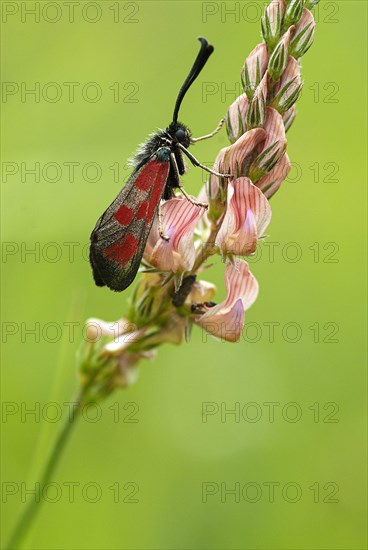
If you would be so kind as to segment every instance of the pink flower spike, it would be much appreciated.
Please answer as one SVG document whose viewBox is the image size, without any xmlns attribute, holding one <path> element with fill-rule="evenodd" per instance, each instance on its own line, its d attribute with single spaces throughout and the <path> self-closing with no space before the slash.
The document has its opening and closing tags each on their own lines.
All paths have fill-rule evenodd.
<svg viewBox="0 0 368 550">
<path fill-rule="evenodd" d="M 158 220 L 157 216 L 151 231 L 146 246 L 144 257 L 151 265 L 164 272 L 171 272 L 175 273 L 189 270 L 193 267 L 195 259 L 194 236 L 195 227 L 198 222 L 205 212 L 205 208 L 197 206 L 193 204 L 183 197 L 176 197 L 162 203 L 162 222 L 163 232 L 170 237 L 168 241 L 162 238 L 159 233 Z"/>
<path fill-rule="evenodd" d="M 235 342 L 239 341 L 244 325 L 244 311 L 250 308 L 256 299 L 258 294 L 259 287 L 257 281 L 250 271 L 247 262 L 239 259 L 234 265 L 228 264 L 225 271 L 226 299 L 225 301 L 211 308 L 201 316 L 196 319 L 197 324 L 204 328 L 209 333 L 218 338 L 231 342 Z"/>
<path fill-rule="evenodd" d="M 215 243 L 220 248 L 223 255 L 225 256 L 229 254 L 244 256 L 255 252 L 258 240 L 263 234 L 270 222 L 272 213 L 267 199 L 263 193 L 251 182 L 249 178 L 243 177 L 234 180 L 230 180 L 228 185 L 227 206 L 227 210 L 220 229 L 217 235 Z"/>
</svg>

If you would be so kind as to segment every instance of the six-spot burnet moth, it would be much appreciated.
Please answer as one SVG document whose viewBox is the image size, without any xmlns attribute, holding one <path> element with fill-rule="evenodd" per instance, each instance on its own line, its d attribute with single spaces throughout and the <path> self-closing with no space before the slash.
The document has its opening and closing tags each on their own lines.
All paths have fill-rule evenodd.
<svg viewBox="0 0 368 550">
<path fill-rule="evenodd" d="M 161 225 L 160 202 L 174 196 L 173 189 L 179 188 L 187 199 L 199 206 L 204 206 L 190 198 L 181 185 L 180 178 L 185 172 L 183 153 L 188 157 L 194 166 L 198 166 L 217 175 L 221 175 L 202 165 L 187 149 L 191 143 L 211 137 L 220 130 L 223 120 L 213 133 L 197 138 L 192 138 L 190 131 L 186 126 L 178 121 L 178 115 L 181 103 L 187 91 L 201 71 L 214 49 L 204 38 L 199 38 L 201 47 L 196 59 L 177 97 L 172 122 L 166 129 L 153 134 L 147 142 L 142 145 L 132 162 L 134 171 L 116 198 L 99 219 L 91 235 L 90 260 L 96 285 L 106 286 L 115 291 L 121 291 L 127 288 L 133 281 L 139 268 L 152 224 L 157 214 L 160 228 L 160 234 L 163 239 L 169 239 L 162 232 Z"/>
</svg>

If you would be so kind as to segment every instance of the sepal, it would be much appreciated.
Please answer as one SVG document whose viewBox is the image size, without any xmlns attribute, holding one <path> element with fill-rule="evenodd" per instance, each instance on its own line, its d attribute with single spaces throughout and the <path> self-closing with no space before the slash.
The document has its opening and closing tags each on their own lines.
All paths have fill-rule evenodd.
<svg viewBox="0 0 368 550">
<path fill-rule="evenodd" d="M 269 62 L 268 71 L 273 81 L 276 82 L 280 78 L 286 67 L 288 59 L 288 54 L 289 46 L 291 39 L 293 31 L 294 33 L 294 28 L 292 25 L 284 35 L 280 41 L 279 41 L 271 55 Z"/>
<path fill-rule="evenodd" d="M 301 57 L 308 51 L 312 44 L 314 39 L 314 35 L 316 23 L 312 14 L 308 9 L 304 9 L 302 17 L 299 22 L 295 29 L 293 37 L 291 41 L 289 51 L 291 55 L 297 59 Z"/>
</svg>

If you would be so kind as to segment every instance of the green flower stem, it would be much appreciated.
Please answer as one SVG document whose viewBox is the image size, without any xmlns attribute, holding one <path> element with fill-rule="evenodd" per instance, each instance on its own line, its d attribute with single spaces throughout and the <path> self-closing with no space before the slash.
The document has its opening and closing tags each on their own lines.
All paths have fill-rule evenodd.
<svg viewBox="0 0 368 550">
<path fill-rule="evenodd" d="M 75 424 L 84 404 L 84 399 L 85 389 L 82 389 L 78 395 L 75 401 L 78 405 L 74 409 L 72 415 L 68 418 L 58 436 L 43 471 L 40 481 L 40 493 L 49 482 L 61 457 L 64 448 L 72 432 L 72 429 Z M 33 499 L 27 505 L 23 513 L 19 518 L 15 526 L 12 534 L 5 548 L 12 550 L 21 546 L 21 544 L 39 510 L 42 499 L 39 500 Z"/>
<path fill-rule="evenodd" d="M 209 236 L 206 242 L 202 244 L 197 253 L 194 265 L 190 273 L 191 274 L 195 275 L 199 269 L 211 255 L 213 255 L 215 251 L 215 240 L 221 226 L 219 222 L 217 226 L 213 225 Z"/>
</svg>

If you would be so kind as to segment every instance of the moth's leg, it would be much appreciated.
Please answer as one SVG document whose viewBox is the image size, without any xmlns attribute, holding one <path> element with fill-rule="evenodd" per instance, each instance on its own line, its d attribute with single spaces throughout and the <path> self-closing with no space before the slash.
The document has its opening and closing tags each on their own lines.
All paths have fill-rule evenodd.
<svg viewBox="0 0 368 550">
<path fill-rule="evenodd" d="M 200 207 L 208 208 L 208 204 L 207 203 L 203 203 L 195 200 L 188 194 L 182 185 L 180 185 L 179 189 L 188 201 L 194 205 Z"/>
<path fill-rule="evenodd" d="M 180 171 L 179 167 L 175 153 L 171 152 L 170 155 L 171 173 L 170 186 L 173 188 L 179 188 L 181 187 L 180 176 Z"/>
<path fill-rule="evenodd" d="M 219 123 L 215 130 L 209 134 L 196 138 L 190 138 L 190 142 L 193 143 L 194 143 L 211 138 L 212 137 L 218 133 L 221 129 L 225 121 L 225 118 L 222 118 Z"/>
<path fill-rule="evenodd" d="M 182 185 L 180 181 L 180 177 L 179 170 L 176 160 L 175 154 L 171 152 L 171 163 L 173 168 L 173 172 L 175 175 L 175 179 L 176 187 L 179 188 L 182 193 L 189 202 L 195 206 L 208 208 L 208 204 L 199 202 L 193 199 L 186 191 Z"/>
<path fill-rule="evenodd" d="M 163 214 L 162 216 L 161 201 L 158 206 L 158 222 L 159 234 L 161 238 L 167 241 L 171 240 L 170 239 L 169 236 L 166 235 L 163 230 L 162 222 Z"/>
<path fill-rule="evenodd" d="M 175 150 L 175 158 L 179 174 L 182 175 L 184 175 L 187 169 L 185 165 L 183 155 L 181 151 Z"/>
<path fill-rule="evenodd" d="M 219 177 L 231 178 L 235 177 L 231 174 L 222 174 L 211 169 L 201 164 L 182 144 L 178 143 L 177 145 L 190 160 L 194 166 L 200 167 L 204 170 L 210 173 Z"/>
</svg>

